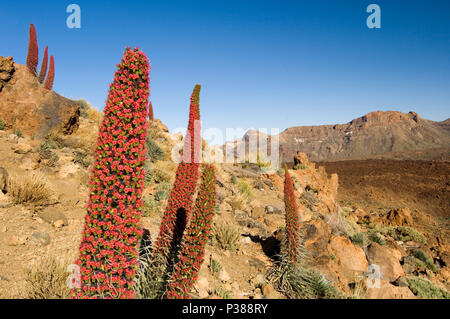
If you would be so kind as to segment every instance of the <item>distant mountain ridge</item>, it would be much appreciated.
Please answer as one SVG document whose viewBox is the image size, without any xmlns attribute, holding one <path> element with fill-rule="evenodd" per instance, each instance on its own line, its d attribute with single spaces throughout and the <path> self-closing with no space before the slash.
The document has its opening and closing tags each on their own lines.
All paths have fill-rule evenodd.
<svg viewBox="0 0 450 319">
<path fill-rule="evenodd" d="M 345 124 L 291 127 L 279 134 L 280 150 L 284 161 L 291 162 L 298 151 L 305 152 L 312 161 L 330 161 L 354 159 L 429 159 L 450 160 L 450 119 L 440 122 L 423 119 L 415 112 L 404 113 L 396 111 L 375 111 L 353 120 Z M 247 141 L 254 135 L 263 134 L 251 129 L 246 133 L 240 142 Z M 271 137 L 267 135 L 266 138 L 270 141 Z"/>
</svg>

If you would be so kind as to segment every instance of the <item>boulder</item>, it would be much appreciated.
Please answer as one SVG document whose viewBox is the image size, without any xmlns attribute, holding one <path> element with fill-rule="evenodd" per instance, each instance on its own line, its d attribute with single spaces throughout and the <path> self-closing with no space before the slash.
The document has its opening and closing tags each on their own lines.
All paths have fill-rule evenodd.
<svg viewBox="0 0 450 319">
<path fill-rule="evenodd" d="M 379 265 L 381 273 L 381 278 L 390 282 L 392 282 L 402 276 L 405 276 L 405 273 L 400 263 L 402 256 L 401 252 L 393 248 L 385 246 L 382 246 L 374 242 L 368 247 L 368 252 L 367 256 L 371 264 Z"/>
<path fill-rule="evenodd" d="M 252 212 L 251 217 L 255 219 L 259 219 L 260 217 L 264 215 L 264 208 L 262 207 L 254 207 L 252 210 Z"/>
<path fill-rule="evenodd" d="M 0 117 L 9 128 L 14 128 L 20 130 L 23 134 L 37 138 L 42 138 L 51 133 L 71 134 L 78 128 L 79 124 L 80 109 L 77 103 L 61 96 L 53 91 L 46 89 L 39 84 L 35 76 L 30 73 L 26 66 L 14 63 L 14 73 L 0 92 Z M 5 74 L 1 66 L 9 63 L 0 57 L 0 74 Z"/>
<path fill-rule="evenodd" d="M 369 265 L 367 261 L 366 256 L 362 248 L 357 246 L 353 245 L 349 239 L 341 236 L 332 236 L 330 240 L 329 246 L 328 250 L 333 253 L 336 258 L 337 262 L 345 276 L 351 281 L 366 272 Z"/>
<path fill-rule="evenodd" d="M 391 284 L 385 280 L 381 280 L 379 283 L 379 287 L 375 286 L 372 287 L 368 287 L 367 292 L 367 298 L 370 299 L 416 299 L 416 298 L 409 288 L 404 286 L 395 286 Z"/>
<path fill-rule="evenodd" d="M 68 225 L 68 221 L 66 217 L 62 211 L 62 208 L 58 207 L 47 207 L 43 210 L 37 212 L 38 217 L 39 217 L 46 222 L 53 225 L 57 222 L 57 224 L 63 223 L 63 225 Z"/>
<path fill-rule="evenodd" d="M 0 92 L 1 92 L 3 88 L 11 79 L 15 71 L 14 63 L 12 57 L 4 57 L 0 56 Z"/>
<path fill-rule="evenodd" d="M 16 144 L 13 147 L 14 152 L 18 154 L 26 154 L 33 150 L 30 144 L 24 141 L 23 141 Z"/>
<path fill-rule="evenodd" d="M 327 223 L 326 223 L 321 219 L 315 219 L 304 223 L 304 234 L 305 246 L 309 254 L 314 258 L 315 258 L 324 253 L 327 253 L 328 242 L 330 238 L 331 234 L 331 230 Z"/>
<path fill-rule="evenodd" d="M 401 208 L 399 209 L 393 209 L 391 210 L 385 215 L 380 218 L 380 223 L 384 225 L 399 226 L 409 226 L 413 225 L 413 220 L 410 209 L 408 208 Z"/>
</svg>

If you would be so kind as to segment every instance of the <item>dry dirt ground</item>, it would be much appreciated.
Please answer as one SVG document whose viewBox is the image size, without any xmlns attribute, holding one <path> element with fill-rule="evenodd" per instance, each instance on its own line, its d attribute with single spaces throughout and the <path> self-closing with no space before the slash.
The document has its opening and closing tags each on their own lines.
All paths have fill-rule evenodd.
<svg viewBox="0 0 450 319">
<path fill-rule="evenodd" d="M 407 207 L 418 214 L 423 213 L 433 217 L 437 223 L 437 228 L 429 227 L 429 230 L 445 234 L 446 239 L 450 240 L 450 162 L 432 161 L 392 160 L 350 160 L 346 161 L 322 162 L 317 164 L 324 167 L 328 173 L 338 173 L 339 179 L 338 200 L 343 206 L 350 205 L 355 205 L 368 211 L 385 211 L 392 208 Z"/>
</svg>

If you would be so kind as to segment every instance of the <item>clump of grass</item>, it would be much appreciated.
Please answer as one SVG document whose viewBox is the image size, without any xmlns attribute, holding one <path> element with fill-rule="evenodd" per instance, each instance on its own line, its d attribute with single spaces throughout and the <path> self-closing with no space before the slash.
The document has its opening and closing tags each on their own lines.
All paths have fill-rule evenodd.
<svg viewBox="0 0 450 319">
<path fill-rule="evenodd" d="M 153 162 L 155 162 L 159 160 L 163 160 L 165 158 L 165 154 L 164 150 L 160 148 L 158 144 L 154 141 L 150 135 L 147 135 L 146 140 L 146 148 L 149 159 Z"/>
<path fill-rule="evenodd" d="M 17 137 L 22 138 L 24 137 L 23 133 L 19 130 L 17 128 L 16 131 L 15 129 L 13 133 L 17 136 Z"/>
<path fill-rule="evenodd" d="M 248 198 L 249 198 L 253 195 L 252 194 L 251 188 L 247 182 L 243 181 L 239 181 L 238 184 L 238 186 L 239 192 Z"/>
<path fill-rule="evenodd" d="M 32 173 L 21 176 L 15 175 L 9 176 L 8 187 L 8 194 L 11 198 L 15 204 L 30 204 L 43 205 L 50 204 L 53 194 L 46 179 L 44 175 L 40 173 Z"/>
<path fill-rule="evenodd" d="M 222 267 L 218 260 L 212 259 L 211 259 L 209 267 L 210 270 L 213 275 L 219 274 L 222 269 Z"/>
<path fill-rule="evenodd" d="M 86 158 L 86 153 L 83 151 L 76 151 L 74 155 L 74 160 L 73 158 L 74 163 L 78 164 L 79 165 L 84 168 L 85 168 L 89 167 L 90 163 L 89 162 Z"/>
<path fill-rule="evenodd" d="M 367 239 L 364 233 L 360 232 L 352 236 L 351 239 L 352 243 L 353 243 L 361 247 L 364 247 L 367 243 Z"/>
<path fill-rule="evenodd" d="M 222 222 L 214 225 L 212 235 L 213 233 L 213 239 L 221 249 L 228 250 L 234 251 L 238 246 L 240 235 L 239 230 L 235 227 L 226 223 Z"/>
<path fill-rule="evenodd" d="M 349 298 L 352 299 L 366 299 L 367 297 L 367 290 L 366 279 L 365 277 L 358 280 L 354 283 L 350 284 L 350 294 Z"/>
<path fill-rule="evenodd" d="M 26 292 L 26 298 L 31 299 L 69 299 L 70 291 L 66 281 L 70 274 L 67 271 L 67 267 L 69 263 L 65 260 L 58 259 L 53 256 L 49 256 L 41 259 L 40 261 L 30 268 L 25 270 Z"/>
<path fill-rule="evenodd" d="M 421 298 L 428 299 L 450 299 L 450 293 L 442 288 L 438 287 L 430 281 L 426 279 L 417 277 L 408 277 L 407 280 L 410 290 L 417 296 Z"/>
<path fill-rule="evenodd" d="M 324 276 L 314 270 L 309 269 L 299 265 L 281 263 L 273 267 L 269 273 L 269 279 L 273 282 L 276 289 L 291 299 L 333 299 L 344 298 L 344 295 L 333 286 L 331 282 L 327 280 Z"/>
<path fill-rule="evenodd" d="M 229 203 L 233 210 L 246 210 L 247 206 L 247 199 L 244 194 L 239 193 L 237 194 L 234 195 L 234 196 L 230 198 Z"/>
<path fill-rule="evenodd" d="M 51 140 L 46 140 L 41 143 L 40 148 L 42 150 L 53 150 L 57 148 L 57 145 Z"/>
<path fill-rule="evenodd" d="M 232 175 L 231 178 L 231 183 L 233 184 L 237 184 L 238 182 L 238 178 L 234 175 Z"/>
<path fill-rule="evenodd" d="M 386 227 L 382 232 L 386 233 L 392 237 L 396 240 L 405 241 L 413 241 L 418 242 L 424 244 L 426 244 L 427 241 L 425 236 L 414 228 L 406 226 L 399 226 L 395 227 L 389 226 L 391 227 Z"/>
<path fill-rule="evenodd" d="M 227 290 L 222 287 L 218 287 L 215 291 L 215 295 L 216 295 L 222 299 L 230 299 L 232 295 L 232 292 Z"/>
<path fill-rule="evenodd" d="M 293 169 L 296 170 L 303 170 L 308 168 L 308 165 L 301 163 L 297 163 L 299 164 L 294 165 Z"/>
<path fill-rule="evenodd" d="M 6 126 L 3 120 L 1 118 L 0 121 L 0 130 L 5 130 L 6 128 Z"/>
<path fill-rule="evenodd" d="M 415 249 L 412 253 L 413 256 L 424 263 L 426 267 L 435 272 L 437 271 L 437 268 L 433 261 L 423 250 L 419 249 Z"/>
<path fill-rule="evenodd" d="M 59 157 L 57 153 L 53 152 L 52 152 L 49 159 L 48 160 L 47 164 L 45 164 L 49 167 L 56 167 L 58 163 L 59 159 Z"/>
<path fill-rule="evenodd" d="M 165 191 L 158 191 L 155 195 L 155 200 L 160 201 L 167 200 L 169 197 L 169 193 Z"/>
<path fill-rule="evenodd" d="M 143 200 L 143 204 L 142 213 L 143 217 L 149 217 L 153 215 L 159 215 L 161 212 L 162 208 L 162 202 L 158 200 L 157 200 L 153 197 L 147 196 L 149 195 L 144 195 Z"/>
<path fill-rule="evenodd" d="M 380 245 L 384 245 L 386 244 L 386 240 L 385 240 L 384 236 L 377 232 L 372 232 L 369 237 L 371 241 L 379 244 Z"/>
<path fill-rule="evenodd" d="M 340 213 L 333 213 L 335 214 L 330 214 L 325 220 L 326 223 L 330 226 L 332 233 L 332 234 L 339 235 L 353 235 L 354 230 L 352 225 L 350 228 L 350 223 L 345 220 L 346 219 L 342 217 Z"/>
<path fill-rule="evenodd" d="M 83 99 L 81 99 L 74 101 L 79 105 L 80 109 L 80 116 L 84 118 L 88 118 L 89 116 L 88 111 L 91 107 L 91 106 L 87 101 Z"/>
</svg>

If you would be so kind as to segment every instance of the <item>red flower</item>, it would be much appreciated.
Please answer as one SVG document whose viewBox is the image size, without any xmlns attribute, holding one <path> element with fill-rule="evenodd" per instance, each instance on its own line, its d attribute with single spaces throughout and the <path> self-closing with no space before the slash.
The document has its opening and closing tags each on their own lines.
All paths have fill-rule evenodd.
<svg viewBox="0 0 450 319">
<path fill-rule="evenodd" d="M 34 75 L 36 75 L 38 63 L 39 63 L 38 52 L 38 46 L 37 39 L 36 30 L 33 24 L 30 25 L 29 34 L 29 42 L 27 60 L 27 66 L 30 72 Z"/>
<path fill-rule="evenodd" d="M 136 174 L 130 179 L 130 172 L 140 172 L 143 167 L 145 159 L 146 119 L 148 115 L 149 77 L 150 66 L 147 57 L 137 49 L 127 48 L 111 85 L 104 111 L 105 116 L 101 125 L 95 155 L 95 159 L 90 180 L 91 190 L 78 261 L 81 271 L 81 288 L 72 290 L 73 298 L 95 298 L 101 296 L 107 298 L 134 298 L 133 281 L 137 266 L 137 243 L 142 233 L 139 206 L 141 199 L 144 175 Z M 134 68 L 130 68 L 128 63 L 129 59 L 134 59 Z M 138 158 L 134 157 L 136 152 L 142 155 Z M 125 97 L 128 91 L 131 98 Z M 129 122 L 134 123 L 133 128 Z"/>
<path fill-rule="evenodd" d="M 215 176 L 214 167 L 211 165 L 206 165 L 203 170 L 201 179 L 201 183 L 193 211 L 190 223 L 186 231 L 184 243 L 178 258 L 178 262 L 175 266 L 172 275 L 172 281 L 167 294 L 167 298 L 188 298 L 188 295 L 198 277 L 198 273 L 203 262 L 204 258 L 205 248 L 208 238 L 208 234 L 211 229 L 215 210 L 216 201 Z"/>
</svg>

